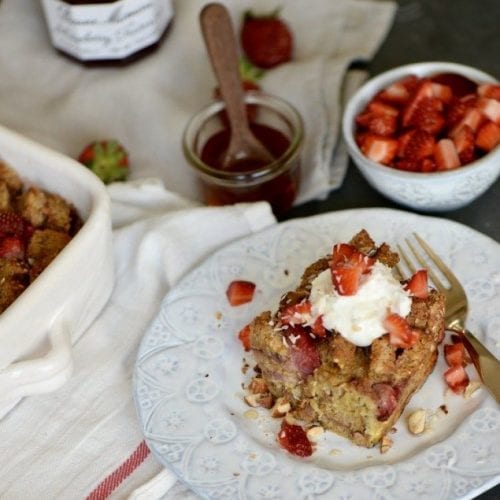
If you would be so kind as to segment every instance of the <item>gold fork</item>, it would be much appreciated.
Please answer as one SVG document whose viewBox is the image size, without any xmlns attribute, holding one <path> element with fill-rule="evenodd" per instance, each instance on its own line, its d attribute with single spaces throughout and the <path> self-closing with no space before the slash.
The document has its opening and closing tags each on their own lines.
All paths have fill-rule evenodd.
<svg viewBox="0 0 500 500">
<path fill-rule="evenodd" d="M 445 328 L 460 335 L 475 367 L 486 387 L 500 404 L 500 362 L 465 326 L 468 309 L 468 303 L 465 291 L 457 278 L 432 249 L 418 234 L 414 233 L 415 239 L 430 260 L 448 281 L 449 286 L 445 286 L 439 277 L 429 265 L 413 243 L 408 238 L 404 240 L 416 260 L 422 267 L 427 269 L 428 275 L 437 290 L 444 294 L 446 300 Z M 409 270 L 413 273 L 417 270 L 411 260 L 398 244 L 399 253 Z M 397 269 L 402 277 L 404 275 L 399 265 Z"/>
</svg>

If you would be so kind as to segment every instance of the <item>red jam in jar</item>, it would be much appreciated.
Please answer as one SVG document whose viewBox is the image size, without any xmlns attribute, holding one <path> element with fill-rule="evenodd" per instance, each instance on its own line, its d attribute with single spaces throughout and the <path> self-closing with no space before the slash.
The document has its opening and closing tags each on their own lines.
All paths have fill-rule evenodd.
<svg viewBox="0 0 500 500">
<path fill-rule="evenodd" d="M 247 186 L 244 192 L 236 192 L 220 186 L 204 186 L 208 205 L 222 205 L 245 201 L 269 200 L 276 214 L 282 214 L 290 208 L 296 196 L 299 179 L 298 178 L 299 168 L 293 172 L 286 171 L 268 181 L 252 187 Z M 290 140 L 281 132 L 266 125 L 251 123 L 250 128 L 256 137 L 262 143 L 275 159 L 281 158 L 290 145 Z M 230 135 L 229 129 L 225 128 L 211 136 L 205 144 L 201 153 L 201 161 L 217 169 L 222 170 L 222 162 L 223 156 L 229 145 Z M 264 162 L 251 160 L 239 162 L 231 166 L 229 170 L 233 172 L 247 173 L 267 166 Z"/>
<path fill-rule="evenodd" d="M 206 202 L 210 205 L 225 205 L 241 202 L 268 201 L 277 216 L 283 215 L 292 205 L 297 195 L 300 179 L 299 155 L 302 142 L 302 121 L 296 110 L 283 100 L 260 93 L 246 95 L 247 103 L 256 106 L 256 120 L 249 125 L 252 131 L 276 160 L 267 165 L 250 160 L 223 168 L 222 161 L 229 144 L 230 132 L 220 112 L 224 105 L 219 101 L 212 104 L 195 115 L 186 128 L 183 140 L 184 153 L 191 166 L 196 170 L 200 178 Z"/>
</svg>

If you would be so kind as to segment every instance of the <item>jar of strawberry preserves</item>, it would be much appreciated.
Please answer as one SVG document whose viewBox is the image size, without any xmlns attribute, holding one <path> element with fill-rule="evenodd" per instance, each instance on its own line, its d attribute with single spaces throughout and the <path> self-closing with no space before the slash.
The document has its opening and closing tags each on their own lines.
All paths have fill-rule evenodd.
<svg viewBox="0 0 500 500">
<path fill-rule="evenodd" d="M 303 142 L 303 124 L 300 114 L 292 105 L 280 98 L 259 92 L 246 92 L 245 99 L 252 132 L 268 150 L 275 160 L 270 163 L 264 164 L 250 162 L 240 163 L 224 168 L 222 159 L 229 143 L 230 131 L 224 109 L 225 105 L 223 101 L 216 101 L 210 104 L 194 115 L 185 128 L 183 139 L 183 149 L 185 157 L 196 173 L 202 187 L 206 203 L 210 205 L 225 205 L 241 202 L 268 201 L 277 216 L 283 215 L 292 205 L 297 195 L 300 181 L 300 155 Z"/>
<path fill-rule="evenodd" d="M 84 63 L 121 64 L 130 62 L 153 51 L 161 41 L 173 16 L 172 0 L 41 0 L 52 43 L 56 49 L 69 56 Z"/>
</svg>

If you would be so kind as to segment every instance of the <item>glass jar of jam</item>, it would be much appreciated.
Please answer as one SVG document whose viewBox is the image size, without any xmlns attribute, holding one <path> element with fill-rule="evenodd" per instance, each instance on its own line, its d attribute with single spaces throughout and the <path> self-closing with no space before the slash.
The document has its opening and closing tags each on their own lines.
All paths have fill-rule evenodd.
<svg viewBox="0 0 500 500">
<path fill-rule="evenodd" d="M 73 58 L 86 63 L 128 63 L 154 50 L 159 44 L 173 16 L 172 0 L 41 0 L 52 43 L 61 52 Z"/>
<path fill-rule="evenodd" d="M 222 157 L 229 144 L 230 132 L 224 110 L 225 104 L 221 101 L 215 101 L 198 112 L 189 122 L 183 134 L 183 152 L 190 166 L 194 168 L 201 182 L 207 205 L 225 205 L 239 202 L 268 201 L 277 216 L 283 215 L 292 206 L 298 191 L 300 179 L 300 155 L 303 139 L 303 125 L 301 117 L 294 107 L 280 98 L 259 92 L 247 92 L 245 96 L 250 122 L 250 127 L 254 134 L 275 158 L 273 162 L 265 165 L 237 164 L 226 168 L 222 168 Z"/>
</svg>

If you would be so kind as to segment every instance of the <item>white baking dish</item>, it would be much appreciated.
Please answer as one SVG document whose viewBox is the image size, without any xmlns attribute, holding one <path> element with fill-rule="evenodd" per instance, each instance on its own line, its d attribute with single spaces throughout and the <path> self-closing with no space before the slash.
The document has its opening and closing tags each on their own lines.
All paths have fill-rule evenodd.
<svg viewBox="0 0 500 500">
<path fill-rule="evenodd" d="M 71 376 L 72 366 L 71 346 L 89 326 L 103 308 L 109 297 L 113 286 L 112 236 L 109 199 L 105 187 L 97 177 L 76 161 L 33 142 L 0 126 L 0 158 L 16 170 L 26 185 L 35 185 L 43 189 L 57 193 L 74 204 L 84 222 L 82 228 L 56 258 L 7 310 L 0 314 L 0 419 L 22 396 L 55 390 Z"/>
</svg>

